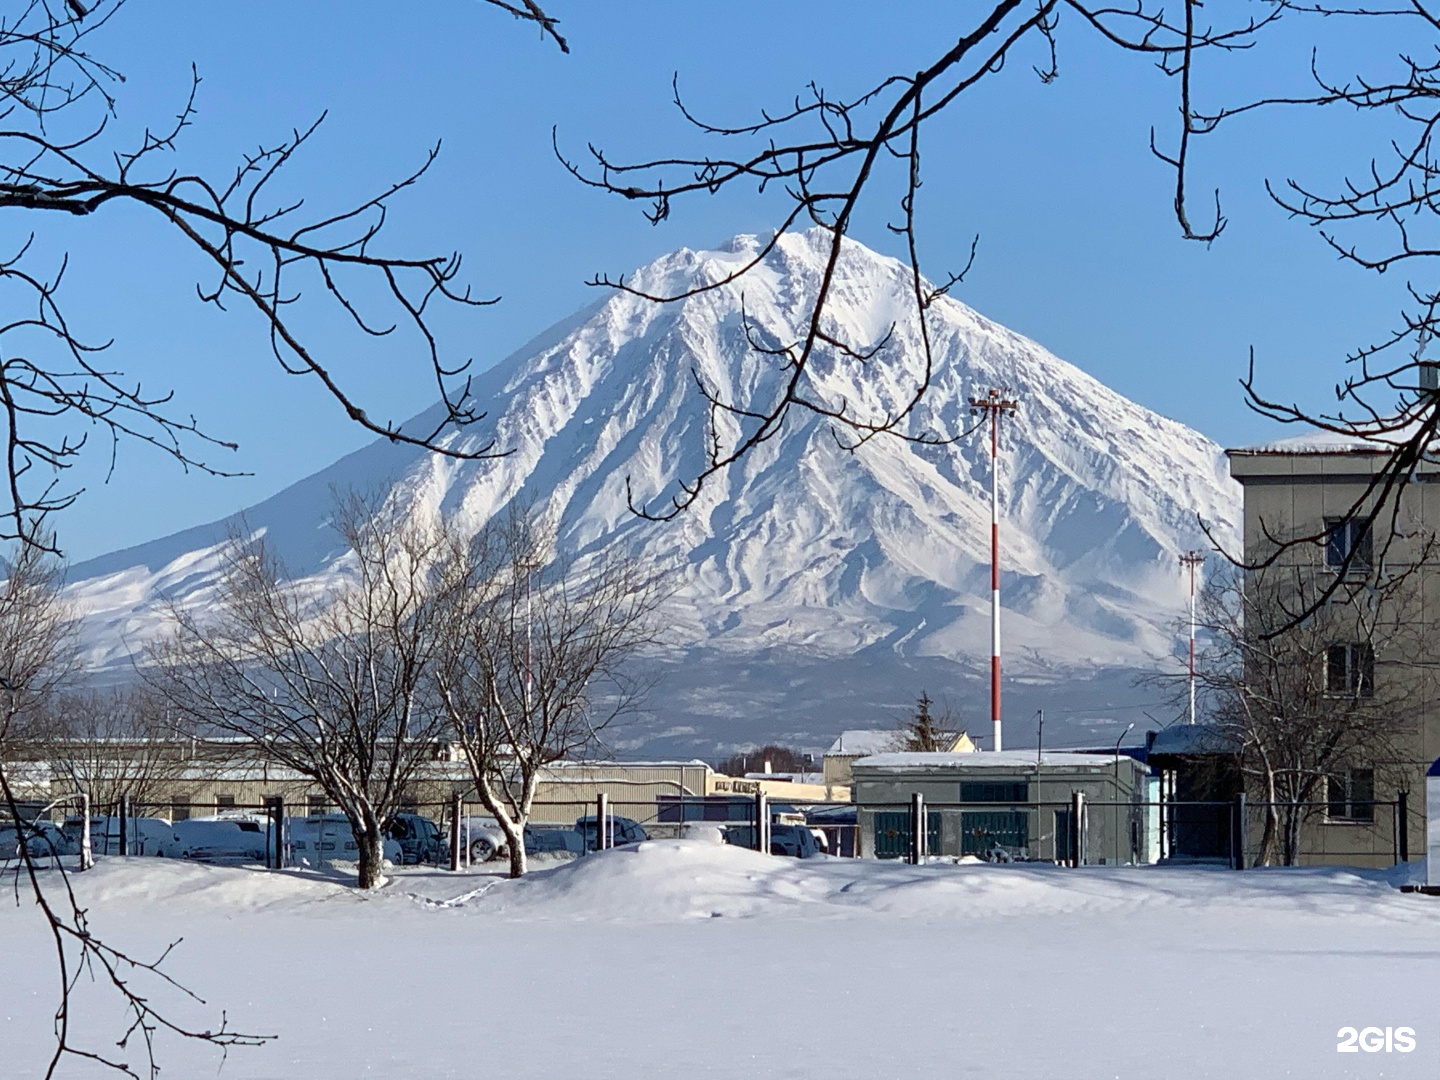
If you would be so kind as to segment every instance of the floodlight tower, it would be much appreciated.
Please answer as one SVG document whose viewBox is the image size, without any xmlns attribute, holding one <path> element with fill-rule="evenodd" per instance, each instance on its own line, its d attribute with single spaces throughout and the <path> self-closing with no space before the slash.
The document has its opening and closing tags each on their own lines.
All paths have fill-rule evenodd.
<svg viewBox="0 0 1440 1080">
<path fill-rule="evenodd" d="M 998 475 L 999 427 L 1002 416 L 1013 416 L 1018 408 L 1018 401 L 1007 396 L 1002 390 L 992 388 L 983 396 L 970 398 L 971 412 L 988 420 L 990 432 L 991 470 L 991 575 L 992 595 L 991 628 L 992 632 L 991 681 L 991 709 L 993 748 L 996 752 L 1002 751 L 1001 696 L 999 554 L 999 512 Z"/>
<path fill-rule="evenodd" d="M 1189 637 L 1188 660 L 1189 721 L 1192 726 L 1196 720 L 1195 647 L 1196 625 L 1196 571 L 1205 563 L 1205 554 L 1196 550 L 1191 550 L 1179 555 L 1179 561 L 1189 572 Z"/>
</svg>

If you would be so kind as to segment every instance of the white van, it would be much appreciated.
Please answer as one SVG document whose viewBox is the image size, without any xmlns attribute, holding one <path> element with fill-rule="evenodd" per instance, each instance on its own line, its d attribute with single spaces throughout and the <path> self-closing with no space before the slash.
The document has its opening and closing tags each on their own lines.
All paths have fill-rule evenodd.
<svg viewBox="0 0 1440 1080">
<path fill-rule="evenodd" d="M 171 821 L 158 817 L 132 817 L 127 820 L 129 854 L 165 857 L 180 857 Z M 95 816 L 90 819 L 89 829 L 92 856 L 121 854 L 120 839 L 120 818 L 116 816 Z M 81 824 L 81 818 L 72 818 L 65 822 L 62 831 L 78 852 Z"/>
<path fill-rule="evenodd" d="M 174 823 L 172 830 L 179 857 L 210 862 L 256 861 L 264 862 L 270 849 L 270 821 L 260 814 L 231 813 L 205 817 L 194 817 Z"/>
<path fill-rule="evenodd" d="M 354 862 L 359 860 L 358 846 L 348 819 L 343 814 L 324 814 L 301 818 L 288 819 L 291 861 L 294 865 L 315 866 L 336 861 Z M 387 837 L 383 842 L 383 858 L 397 865 L 403 865 L 404 857 L 402 846 L 397 840 Z"/>
</svg>

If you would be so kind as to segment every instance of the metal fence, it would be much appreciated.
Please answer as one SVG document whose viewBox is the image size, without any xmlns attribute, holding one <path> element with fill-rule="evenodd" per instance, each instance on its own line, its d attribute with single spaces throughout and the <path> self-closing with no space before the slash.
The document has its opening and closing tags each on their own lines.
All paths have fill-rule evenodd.
<svg viewBox="0 0 1440 1080">
<path fill-rule="evenodd" d="M 906 861 L 971 860 L 1089 865 L 1216 863 L 1243 869 L 1257 860 L 1269 821 L 1283 824 L 1286 813 L 1299 813 L 1304 820 L 1302 846 L 1306 861 L 1380 865 L 1409 860 L 1409 798 L 1347 805 L 1342 818 L 1330 804 L 1312 803 L 1300 807 L 1252 802 L 1098 801 L 1077 793 L 1067 801 L 927 803 L 917 795 L 907 804 L 859 804 L 740 796 L 663 795 L 652 800 L 595 799 L 536 802 L 523 838 L 531 861 L 555 861 L 648 839 L 671 839 L 718 830 L 723 841 L 778 855 L 824 854 Z M 88 835 L 92 855 L 187 857 L 279 867 L 357 861 L 359 852 L 347 822 L 314 799 L 297 808 L 274 796 L 263 803 L 189 807 L 191 818 L 174 816 L 172 805 L 130 801 L 89 807 L 89 829 L 83 828 L 77 799 L 35 808 L 35 820 L 50 820 L 78 854 L 81 837 Z M 505 837 L 497 822 L 478 805 L 455 798 L 445 803 L 408 803 L 386 828 L 386 855 L 395 862 L 461 869 L 504 858 Z M 229 824 L 215 829 L 195 821 L 195 813 Z M 1274 836 L 1271 856 L 1278 861 L 1280 837 Z M 11 828 L 30 837 L 38 827 Z"/>
</svg>

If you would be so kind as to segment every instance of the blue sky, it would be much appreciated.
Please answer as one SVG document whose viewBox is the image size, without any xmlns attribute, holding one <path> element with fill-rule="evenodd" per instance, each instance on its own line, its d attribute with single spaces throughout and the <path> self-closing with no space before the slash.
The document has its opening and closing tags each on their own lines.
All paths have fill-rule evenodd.
<svg viewBox="0 0 1440 1080">
<path fill-rule="evenodd" d="M 310 152 L 292 169 L 288 184 L 318 207 L 336 206 L 404 173 L 439 139 L 443 154 L 423 188 L 397 204 L 389 240 L 394 251 L 461 250 L 476 289 L 504 296 L 500 306 L 441 320 L 451 348 L 488 366 L 595 296 L 583 283 L 595 271 L 623 272 L 677 246 L 710 246 L 737 232 L 765 231 L 785 213 L 784 196 L 747 193 L 677 204 L 671 220 L 653 228 L 634 206 L 579 186 L 551 155 L 551 126 L 574 152 L 590 140 L 625 158 L 699 145 L 669 103 L 672 71 L 698 113 L 728 122 L 783 104 L 814 78 L 833 93 L 855 93 L 881 74 L 921 67 L 954 36 L 953 3 L 727 2 L 719 4 L 552 2 L 575 51 L 566 57 L 530 29 L 476 0 L 214 4 L 146 0 L 124 10 L 94 46 L 123 72 L 117 132 L 165 123 L 185 96 L 192 61 L 202 75 L 198 115 L 174 160 L 183 169 L 222 174 L 241 152 L 330 113 Z M 1230 227 L 1210 248 L 1181 240 L 1170 212 L 1170 174 L 1148 154 L 1148 129 L 1173 117 L 1172 86 L 1147 63 L 1115 54 L 1078 26 L 1061 25 L 1061 79 L 1043 87 L 1025 63 L 1013 63 L 929 132 L 922 199 L 923 255 L 935 273 L 960 264 L 978 232 L 979 261 L 956 295 L 983 313 L 1033 338 L 1131 398 L 1231 446 L 1275 435 L 1273 427 L 1245 409 L 1237 383 L 1253 346 L 1264 384 L 1279 396 L 1322 405 L 1343 372 L 1343 353 L 1391 325 L 1403 299 L 1403 277 L 1378 278 L 1337 262 L 1307 228 L 1289 220 L 1264 196 L 1265 178 L 1333 181 L 1365 164 L 1376 121 L 1336 111 L 1257 114 L 1201 144 L 1197 183 L 1221 188 Z M 193 299 L 199 266 L 158 224 L 118 207 L 83 223 L 45 221 L 40 256 L 72 252 L 66 291 L 69 315 L 90 338 L 115 338 L 111 362 L 153 388 L 174 388 L 181 408 L 242 449 L 221 462 L 255 475 L 227 481 L 186 473 L 152 449 L 124 445 L 108 485 L 98 455 L 77 479 L 90 490 L 55 522 L 68 555 L 80 559 L 222 516 L 271 494 L 367 441 L 314 385 L 280 374 L 250 313 L 220 314 Z M 1297 27 L 1276 33 L 1263 52 L 1209 62 L 1200 70 L 1202 104 L 1303 83 L 1310 39 Z M 401 421 L 435 398 L 425 365 L 366 351 L 338 358 L 341 371 L 371 413 Z M 1386 42 L 1338 25 L 1323 27 L 1322 60 L 1346 70 L 1358 54 L 1386 55 Z M 882 224 L 894 206 L 888 198 L 863 216 L 856 237 L 898 255 Z M 6 220 L 7 245 L 36 221 Z"/>
</svg>

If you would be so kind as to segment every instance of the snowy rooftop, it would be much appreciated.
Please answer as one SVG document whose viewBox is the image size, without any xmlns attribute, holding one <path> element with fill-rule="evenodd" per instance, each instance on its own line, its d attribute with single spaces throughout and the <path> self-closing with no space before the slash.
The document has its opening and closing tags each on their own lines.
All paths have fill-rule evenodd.
<svg viewBox="0 0 1440 1080">
<path fill-rule="evenodd" d="M 869 729 L 844 730 L 826 752 L 828 755 L 849 754 L 857 754 L 863 756 L 886 753 L 897 748 L 903 741 L 902 735 L 894 729 L 881 730 Z"/>
<path fill-rule="evenodd" d="M 1014 751 L 959 753 L 927 753 L 919 752 L 883 753 L 864 758 L 855 763 L 855 767 L 910 769 L 1034 768 L 1038 759 L 1034 750 L 1016 750 Z M 1064 752 L 1044 752 L 1040 759 L 1041 766 L 1048 768 L 1110 768 L 1113 760 L 1102 755 Z"/>
<path fill-rule="evenodd" d="M 1252 446 L 1230 450 L 1231 454 L 1339 454 L 1356 453 L 1381 454 L 1390 453 L 1406 442 L 1413 429 L 1404 428 L 1369 436 L 1317 430 Z M 1431 451 L 1437 450 L 1437 444 L 1432 444 Z"/>
</svg>

